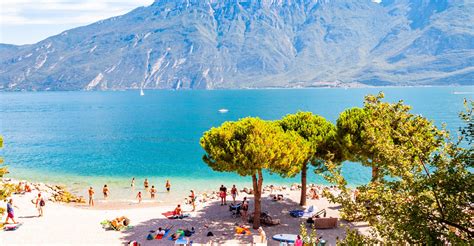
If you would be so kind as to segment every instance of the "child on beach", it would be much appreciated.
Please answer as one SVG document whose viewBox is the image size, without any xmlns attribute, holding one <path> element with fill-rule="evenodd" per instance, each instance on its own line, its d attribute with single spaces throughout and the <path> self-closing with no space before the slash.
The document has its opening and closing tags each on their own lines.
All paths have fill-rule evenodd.
<svg viewBox="0 0 474 246">
<path fill-rule="evenodd" d="M 89 197 L 89 206 L 94 206 L 94 202 L 93 197 L 94 193 L 95 193 L 92 187 L 90 187 L 88 191 Z"/>
<path fill-rule="evenodd" d="M 152 185 L 152 187 L 150 191 L 151 199 L 154 199 L 155 197 L 155 195 L 157 191 L 154 185 Z"/>
<path fill-rule="evenodd" d="M 45 206 L 45 202 L 42 196 L 41 197 L 41 193 L 38 193 L 38 195 L 36 201 L 36 205 L 35 203 L 37 210 L 38 208 L 38 217 L 42 217 L 43 215 L 43 207 Z"/>
<path fill-rule="evenodd" d="M 14 211 L 13 207 L 19 208 L 17 206 L 13 205 L 13 199 L 9 199 L 8 203 L 7 204 L 7 216 L 4 224 L 8 224 L 9 219 L 11 219 L 15 225 L 17 223 L 14 218 Z"/>
<path fill-rule="evenodd" d="M 171 186 L 170 181 L 168 180 L 167 179 L 165 186 L 166 189 L 169 193 Z"/>
<path fill-rule="evenodd" d="M 142 199 L 142 195 L 141 191 L 139 191 L 136 197 L 138 199 L 138 203 L 141 203 Z"/>
<path fill-rule="evenodd" d="M 103 188 L 103 193 L 105 201 L 107 199 L 109 194 L 109 190 L 107 184 L 105 184 Z"/>
</svg>

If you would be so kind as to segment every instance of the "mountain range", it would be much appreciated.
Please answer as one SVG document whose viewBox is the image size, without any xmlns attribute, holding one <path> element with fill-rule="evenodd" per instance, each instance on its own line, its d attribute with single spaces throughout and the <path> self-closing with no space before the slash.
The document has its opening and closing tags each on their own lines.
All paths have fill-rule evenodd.
<svg viewBox="0 0 474 246">
<path fill-rule="evenodd" d="M 137 8 L 126 14 L 97 22 L 89 25 L 68 30 L 34 44 L 20 46 L 0 44 L 0 90 L 113 90 L 141 88 L 156 89 L 202 89 L 300 87 L 342 86 L 382 86 L 443 85 L 474 85 L 474 2 L 469 0 L 254 0 L 157 0 L 150 6 Z"/>
</svg>

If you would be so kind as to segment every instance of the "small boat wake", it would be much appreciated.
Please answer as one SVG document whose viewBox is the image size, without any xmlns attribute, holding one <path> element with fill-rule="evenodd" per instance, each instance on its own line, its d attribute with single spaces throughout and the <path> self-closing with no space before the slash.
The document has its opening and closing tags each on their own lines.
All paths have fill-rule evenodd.
<svg viewBox="0 0 474 246">
<path fill-rule="evenodd" d="M 221 109 L 219 109 L 218 112 L 221 113 L 226 113 L 230 110 L 223 108 Z"/>
</svg>

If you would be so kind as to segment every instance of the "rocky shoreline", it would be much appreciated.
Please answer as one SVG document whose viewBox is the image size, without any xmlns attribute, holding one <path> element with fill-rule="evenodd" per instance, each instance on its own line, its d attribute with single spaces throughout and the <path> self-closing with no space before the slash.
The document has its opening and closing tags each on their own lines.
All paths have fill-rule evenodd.
<svg viewBox="0 0 474 246">
<path fill-rule="evenodd" d="M 84 197 L 76 195 L 68 191 L 66 187 L 62 185 L 54 185 L 42 183 L 38 183 L 30 182 L 22 180 L 18 180 L 10 178 L 3 178 L 1 182 L 3 186 L 11 187 L 12 194 L 23 194 L 36 191 L 41 193 L 43 197 L 52 202 L 67 203 L 75 203 L 84 204 L 86 201 Z"/>
</svg>

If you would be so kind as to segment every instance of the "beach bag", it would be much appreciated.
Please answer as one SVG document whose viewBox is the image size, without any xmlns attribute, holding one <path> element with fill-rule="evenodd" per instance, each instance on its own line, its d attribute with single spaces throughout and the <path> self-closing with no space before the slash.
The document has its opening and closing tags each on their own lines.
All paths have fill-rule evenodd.
<svg viewBox="0 0 474 246">
<path fill-rule="evenodd" d="M 149 235 L 148 233 L 147 240 L 152 240 L 156 237 L 151 233 Z"/>
<path fill-rule="evenodd" d="M 44 199 L 41 199 L 39 204 L 41 207 L 45 206 L 45 202 Z"/>
<path fill-rule="evenodd" d="M 213 236 L 215 235 L 213 234 L 210 230 L 207 234 L 208 237 Z"/>
</svg>

